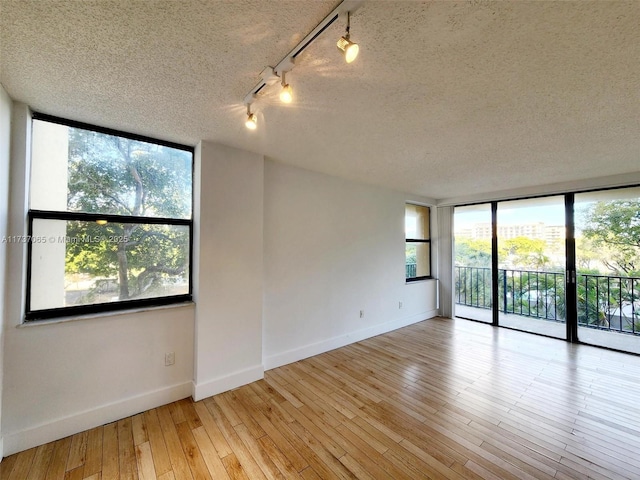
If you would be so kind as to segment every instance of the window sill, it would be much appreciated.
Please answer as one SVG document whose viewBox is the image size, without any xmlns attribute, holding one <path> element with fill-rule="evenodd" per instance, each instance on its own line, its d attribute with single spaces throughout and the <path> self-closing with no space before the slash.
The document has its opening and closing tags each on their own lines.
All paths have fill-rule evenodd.
<svg viewBox="0 0 640 480">
<path fill-rule="evenodd" d="M 29 328 L 43 325 L 47 325 L 94 319 L 124 315 L 128 315 L 153 311 L 184 308 L 191 308 L 195 306 L 195 301 L 188 301 L 179 303 L 149 307 L 143 307 L 120 310 L 115 310 L 103 312 L 54 318 L 39 320 L 25 320 L 15 328 Z"/>
<path fill-rule="evenodd" d="M 431 277 L 422 277 L 414 279 L 406 279 L 405 281 L 405 285 L 409 285 L 423 282 L 427 281 L 436 280 L 435 278 L 430 276 Z"/>
</svg>

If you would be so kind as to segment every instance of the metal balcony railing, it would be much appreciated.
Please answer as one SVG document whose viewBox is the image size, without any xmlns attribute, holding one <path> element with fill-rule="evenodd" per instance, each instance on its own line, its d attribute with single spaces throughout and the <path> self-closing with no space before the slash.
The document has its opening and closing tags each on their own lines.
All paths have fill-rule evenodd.
<svg viewBox="0 0 640 480">
<path fill-rule="evenodd" d="M 579 326 L 640 335 L 640 278 L 636 277 L 608 276 L 577 273 L 578 320 Z M 498 269 L 498 308 L 500 312 L 545 320 L 565 322 L 565 273 L 527 270 Z M 491 268 L 455 266 L 456 304 L 477 308 L 492 309 L 491 291 Z"/>
<path fill-rule="evenodd" d="M 415 278 L 417 275 L 417 264 L 415 263 L 406 263 L 406 277 L 404 278 Z"/>
</svg>

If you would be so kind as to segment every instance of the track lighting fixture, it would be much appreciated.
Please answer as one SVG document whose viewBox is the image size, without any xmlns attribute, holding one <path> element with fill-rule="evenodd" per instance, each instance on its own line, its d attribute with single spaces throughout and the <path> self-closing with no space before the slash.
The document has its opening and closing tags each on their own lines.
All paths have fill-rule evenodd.
<svg viewBox="0 0 640 480">
<path fill-rule="evenodd" d="M 355 60 L 359 52 L 359 48 L 358 44 L 350 41 L 350 12 L 347 12 L 347 24 L 346 31 L 345 35 L 340 38 L 337 43 L 338 49 L 344 53 L 346 62 L 351 63 Z"/>
<path fill-rule="evenodd" d="M 284 103 L 291 103 L 293 98 L 292 93 L 292 89 L 290 85 L 286 83 L 285 76 L 286 72 L 283 71 L 281 74 L 281 81 L 282 89 L 280 93 L 280 100 Z"/>
<path fill-rule="evenodd" d="M 292 87 L 286 82 L 285 75 L 294 68 L 297 57 L 336 21 L 347 16 L 347 23 L 346 32 L 337 43 L 337 47 L 343 53 L 347 63 L 353 62 L 358 54 L 359 46 L 350 40 L 350 14 L 355 12 L 366 0 L 343 0 L 312 30 L 279 62 L 274 66 L 266 66 L 260 74 L 260 80 L 246 95 L 243 103 L 247 105 L 247 118 L 245 122 L 246 127 L 252 130 L 257 129 L 257 118 L 250 110 L 250 105 L 273 86 L 279 81 L 281 86 L 280 99 L 283 103 L 291 103 L 293 99 Z"/>
<path fill-rule="evenodd" d="M 255 114 L 251 113 L 250 108 L 250 104 L 247 104 L 247 118 L 245 122 L 245 126 L 249 129 L 254 131 L 257 127 L 257 118 Z"/>
</svg>

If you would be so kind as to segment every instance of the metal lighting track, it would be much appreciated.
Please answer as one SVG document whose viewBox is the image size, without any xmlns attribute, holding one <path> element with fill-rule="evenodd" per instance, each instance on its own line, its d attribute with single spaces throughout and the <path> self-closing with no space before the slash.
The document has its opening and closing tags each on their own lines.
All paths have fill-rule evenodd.
<svg viewBox="0 0 640 480">
<path fill-rule="evenodd" d="M 261 78 L 260 82 L 253 87 L 247 94 L 244 99 L 244 104 L 252 104 L 258 92 L 267 85 L 275 84 L 283 72 L 288 72 L 293 69 L 295 62 L 295 58 L 332 24 L 341 17 L 346 16 L 347 12 L 352 13 L 360 7 L 364 0 L 344 0 L 333 10 L 310 32 L 280 61 L 273 67 L 266 67 L 260 74 Z"/>
</svg>

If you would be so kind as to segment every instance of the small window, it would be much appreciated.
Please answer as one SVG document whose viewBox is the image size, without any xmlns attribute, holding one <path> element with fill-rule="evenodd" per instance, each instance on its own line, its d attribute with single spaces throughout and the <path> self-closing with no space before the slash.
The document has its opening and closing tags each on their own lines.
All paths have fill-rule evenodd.
<svg viewBox="0 0 640 480">
<path fill-rule="evenodd" d="M 191 300 L 192 190 L 193 148 L 169 143 L 34 113 L 32 129 L 32 150 L 28 222 L 29 228 L 26 320 L 33 320 L 138 307 L 163 305 Z"/>
<path fill-rule="evenodd" d="M 431 277 L 431 252 L 430 229 L 430 207 L 408 204 L 406 204 L 405 211 L 406 265 L 406 282 L 415 281 Z"/>
</svg>

